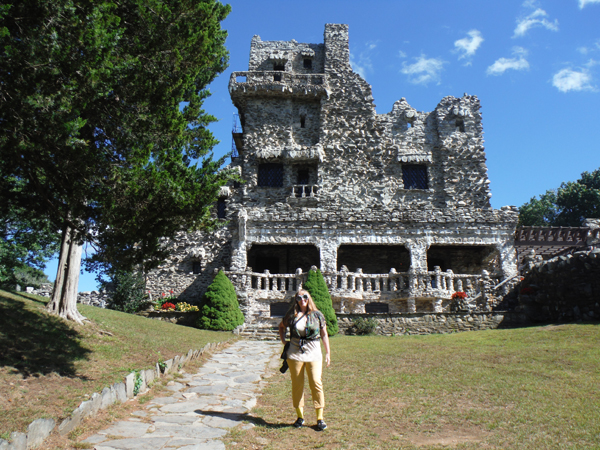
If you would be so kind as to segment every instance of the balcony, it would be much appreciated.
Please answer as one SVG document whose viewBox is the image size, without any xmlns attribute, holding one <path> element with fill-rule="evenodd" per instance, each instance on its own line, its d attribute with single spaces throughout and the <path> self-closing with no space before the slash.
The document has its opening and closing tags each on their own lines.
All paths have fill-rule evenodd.
<svg viewBox="0 0 600 450">
<path fill-rule="evenodd" d="M 233 72 L 230 77 L 229 90 L 232 99 L 249 96 L 266 96 L 321 97 L 329 95 L 328 89 L 327 78 L 325 74 L 297 74 L 281 71 L 253 71 L 249 72 Z"/>
<path fill-rule="evenodd" d="M 323 272 L 331 296 L 335 299 L 354 300 L 369 302 L 408 300 L 410 305 L 411 299 L 430 300 L 434 312 L 448 311 L 453 292 L 466 292 L 469 310 L 489 311 L 494 305 L 499 288 L 506 285 L 497 277 L 492 277 L 485 271 L 478 275 L 466 274 L 455 274 L 450 270 L 443 272 L 437 268 L 433 271 L 419 271 L 397 272 L 393 270 L 386 274 L 365 274 L 361 271 L 351 272 L 345 270 L 334 272 Z M 296 274 L 272 274 L 267 271 L 260 273 L 245 271 L 226 271 L 225 273 L 233 283 L 237 292 L 249 298 L 285 301 L 289 300 L 298 289 L 302 288 L 308 274 L 297 268 Z M 413 300 L 412 309 L 416 308 Z"/>
<path fill-rule="evenodd" d="M 319 185 L 292 185 L 290 195 L 287 199 L 287 203 L 303 203 L 318 202 L 318 195 Z"/>
</svg>

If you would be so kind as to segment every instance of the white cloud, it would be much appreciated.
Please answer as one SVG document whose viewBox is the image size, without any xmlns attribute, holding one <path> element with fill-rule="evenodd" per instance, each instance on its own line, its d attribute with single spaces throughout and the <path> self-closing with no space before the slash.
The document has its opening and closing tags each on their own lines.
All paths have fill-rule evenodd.
<svg viewBox="0 0 600 450">
<path fill-rule="evenodd" d="M 455 41 L 454 45 L 457 51 L 461 53 L 459 59 L 467 58 L 473 56 L 481 44 L 484 40 L 478 30 L 472 30 L 467 33 L 468 37 Z"/>
<path fill-rule="evenodd" d="M 406 58 L 407 56 L 407 55 L 404 51 L 400 50 L 399 49 L 398 56 L 401 58 Z"/>
<path fill-rule="evenodd" d="M 425 55 L 421 55 L 420 57 L 416 58 L 416 62 L 412 64 L 403 63 L 403 67 L 400 72 L 408 76 L 411 83 L 416 84 L 422 84 L 426 85 L 430 82 L 440 83 L 440 75 L 445 63 L 443 60 L 434 58 L 426 58 Z"/>
<path fill-rule="evenodd" d="M 510 58 L 501 58 L 497 60 L 490 66 L 488 68 L 486 73 L 489 75 L 502 75 L 505 71 L 510 70 L 529 70 L 529 62 L 525 59 L 527 55 L 527 51 L 521 47 L 513 47 L 513 55 L 516 57 Z"/>
<path fill-rule="evenodd" d="M 540 26 L 552 31 L 558 31 L 558 20 L 556 19 L 552 22 L 547 19 L 548 15 L 543 9 L 538 8 L 527 16 L 525 18 L 517 20 L 517 25 L 514 31 L 513 37 L 519 37 L 525 35 L 529 29 Z M 526 4 L 526 6 L 533 6 L 532 2 Z"/>
<path fill-rule="evenodd" d="M 600 3 L 600 0 L 579 0 L 579 5 L 580 9 L 583 9 L 586 5 L 596 3 Z"/>
<path fill-rule="evenodd" d="M 371 54 L 377 46 L 377 42 L 367 42 L 365 45 L 365 50 L 362 51 L 357 55 L 351 52 L 350 55 L 350 63 L 354 71 L 359 74 L 362 78 L 366 79 L 366 74 L 373 71 L 373 67 L 371 59 Z"/>
<path fill-rule="evenodd" d="M 590 73 L 587 69 L 575 70 L 567 68 L 561 70 L 553 76 L 552 83 L 559 91 L 564 92 L 574 91 L 595 90 L 593 86 L 591 85 L 592 77 Z"/>
</svg>

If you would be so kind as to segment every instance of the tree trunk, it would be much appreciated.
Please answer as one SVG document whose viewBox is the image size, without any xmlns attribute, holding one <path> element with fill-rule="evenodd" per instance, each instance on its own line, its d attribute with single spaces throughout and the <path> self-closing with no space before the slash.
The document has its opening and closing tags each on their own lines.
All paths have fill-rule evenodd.
<svg viewBox="0 0 600 450">
<path fill-rule="evenodd" d="M 86 318 L 80 314 L 77 308 L 77 299 L 82 250 L 82 245 L 77 242 L 75 233 L 68 225 L 63 232 L 57 274 L 52 299 L 45 309 L 52 314 L 56 314 L 63 318 L 82 324 Z"/>
</svg>

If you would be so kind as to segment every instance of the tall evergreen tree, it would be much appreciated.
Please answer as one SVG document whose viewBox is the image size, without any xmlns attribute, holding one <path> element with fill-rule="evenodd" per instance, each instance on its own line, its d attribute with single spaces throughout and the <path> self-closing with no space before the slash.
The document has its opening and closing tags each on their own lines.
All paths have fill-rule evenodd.
<svg viewBox="0 0 600 450">
<path fill-rule="evenodd" d="M 202 110 L 202 102 L 209 94 L 205 87 L 227 67 L 228 55 L 224 45 L 226 33 L 219 25 L 231 9 L 215 0 L 136 0 L 84 2 L 73 0 L 13 0 L 0 5 L 0 176 L 16 180 L 23 185 L 16 194 L 10 184 L 0 183 L 0 202 L 9 198 L 20 208 L 34 211 L 63 233 L 53 299 L 48 306 L 50 311 L 79 322 L 83 320 L 76 307 L 76 300 L 82 242 L 91 242 L 96 248 L 95 269 L 110 263 L 113 268 L 126 270 L 136 266 L 148 270 L 158 265 L 166 255 L 160 238 L 173 236 L 177 231 L 212 227 L 210 208 L 217 199 L 219 187 L 228 180 L 228 173 L 219 171 L 223 161 L 213 161 L 210 152 L 216 141 L 206 127 L 216 119 Z"/>
<path fill-rule="evenodd" d="M 307 280 L 303 287 L 310 293 L 316 306 L 325 316 L 327 324 L 327 330 L 329 337 L 337 334 L 339 330 L 336 315 L 332 305 L 331 297 L 327 285 L 321 272 L 319 269 L 315 270 L 310 269 Z"/>
<path fill-rule="evenodd" d="M 230 331 L 244 323 L 244 316 L 240 309 L 234 286 L 223 271 L 219 271 L 207 289 L 204 299 L 198 324 L 200 328 L 204 329 L 224 331 Z"/>
</svg>

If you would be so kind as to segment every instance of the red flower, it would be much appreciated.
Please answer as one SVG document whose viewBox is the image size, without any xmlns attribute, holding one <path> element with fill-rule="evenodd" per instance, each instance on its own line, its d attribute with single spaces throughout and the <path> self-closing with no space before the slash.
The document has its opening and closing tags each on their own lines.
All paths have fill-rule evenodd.
<svg viewBox="0 0 600 450">
<path fill-rule="evenodd" d="M 169 310 L 173 309 L 174 310 L 176 308 L 174 304 L 169 302 L 165 302 L 162 306 L 161 308 L 164 310 Z"/>
<path fill-rule="evenodd" d="M 172 294 L 175 292 L 172 290 L 170 290 L 170 293 Z"/>
<path fill-rule="evenodd" d="M 456 299 L 465 299 L 467 298 L 467 294 L 464 292 L 456 291 L 458 292 L 454 292 L 451 297 L 453 300 Z"/>
</svg>

